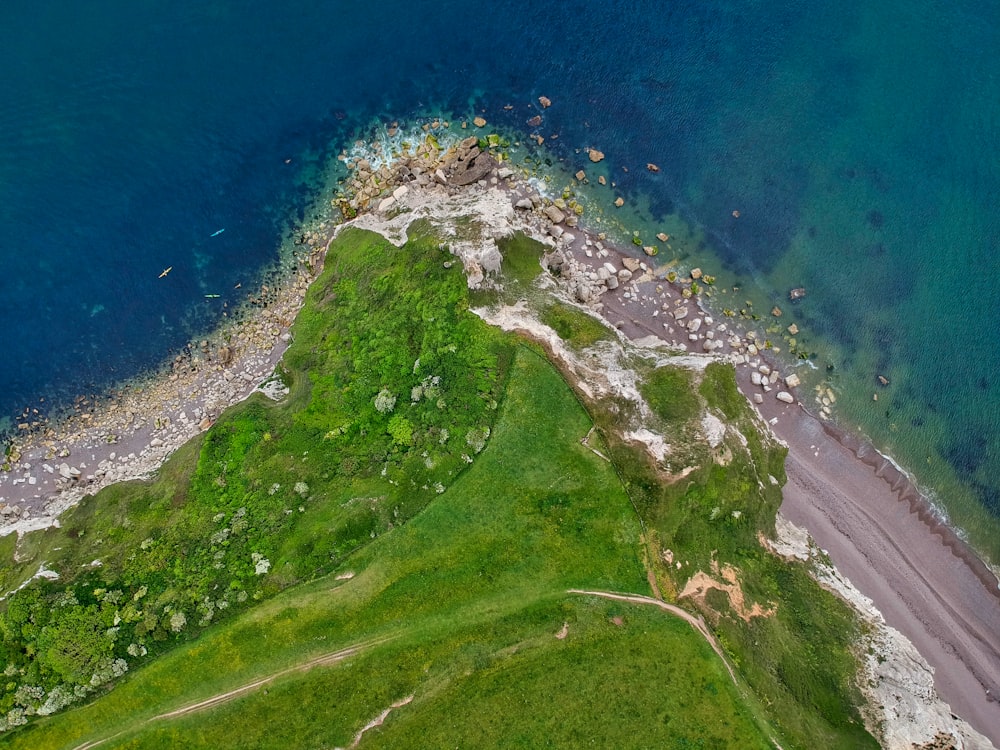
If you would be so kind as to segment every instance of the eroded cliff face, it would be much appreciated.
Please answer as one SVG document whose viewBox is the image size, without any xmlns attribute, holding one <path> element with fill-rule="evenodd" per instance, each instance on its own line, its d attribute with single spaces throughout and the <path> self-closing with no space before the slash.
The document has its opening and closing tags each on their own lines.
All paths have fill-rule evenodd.
<svg viewBox="0 0 1000 750">
<path fill-rule="evenodd" d="M 867 719 L 871 730 L 888 750 L 912 750 L 916 748 L 954 748 L 958 750 L 984 750 L 995 746 L 967 723 L 953 715 L 949 706 L 940 699 L 934 687 L 933 670 L 905 636 L 887 624 L 875 604 L 834 568 L 805 531 L 779 515 L 776 522 L 776 539 L 765 541 L 776 554 L 808 563 L 818 581 L 850 604 L 867 626 L 858 647 L 858 654 L 862 669 L 860 685 L 869 702 Z"/>
</svg>

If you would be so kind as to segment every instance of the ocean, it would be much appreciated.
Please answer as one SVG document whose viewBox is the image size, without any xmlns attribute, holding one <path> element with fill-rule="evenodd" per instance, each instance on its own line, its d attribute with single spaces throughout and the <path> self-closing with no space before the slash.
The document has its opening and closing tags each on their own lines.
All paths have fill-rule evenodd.
<svg viewBox="0 0 1000 750">
<path fill-rule="evenodd" d="M 591 191 L 591 201 L 625 230 L 673 235 L 657 260 L 718 270 L 717 304 L 749 309 L 779 348 L 789 349 L 787 326 L 795 322 L 798 362 L 808 385 L 836 393 L 835 415 L 898 459 L 977 546 L 1000 561 L 1000 285 L 996 280 L 1000 242 L 1000 82 L 993 59 L 1000 46 L 1000 8 L 976 0 L 821 4 L 762 2 L 459 3 L 235 2 L 36 1 L 0 7 L 0 342 L 0 417 L 10 431 L 24 410 L 49 414 L 152 369 L 219 322 L 281 258 L 303 217 L 329 199 L 318 191 L 336 154 L 378 122 L 416 123 L 421 116 L 484 117 L 493 129 L 542 135 L 554 170 L 601 170 L 615 186 Z M 584 149 L 594 147 L 607 157 L 592 165 Z M 805 288 L 806 297 L 792 304 L 791 288 Z"/>
</svg>

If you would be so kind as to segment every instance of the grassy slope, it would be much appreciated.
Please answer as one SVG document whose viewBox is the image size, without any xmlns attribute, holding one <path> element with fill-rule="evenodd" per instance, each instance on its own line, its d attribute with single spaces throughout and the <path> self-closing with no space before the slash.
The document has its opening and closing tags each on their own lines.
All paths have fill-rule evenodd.
<svg viewBox="0 0 1000 750">
<path fill-rule="evenodd" d="M 646 587 L 637 549 L 637 523 L 612 467 L 578 443 L 591 426 L 585 413 L 553 369 L 538 355 L 523 349 L 518 354 L 502 411 L 489 445 L 474 465 L 446 492 L 410 522 L 382 536 L 347 562 L 358 575 L 341 585 L 325 578 L 291 589 L 130 676 L 110 694 L 85 707 L 44 720 L 10 738 L 11 748 L 72 747 L 84 740 L 125 732 L 101 747 L 209 747 L 282 748 L 348 744 L 355 732 L 395 701 L 412 693 L 415 701 L 391 714 L 384 727 L 366 736 L 365 746 L 571 746 L 589 740 L 603 746 L 767 747 L 718 660 L 691 628 L 662 613 L 563 593 L 573 585 L 642 592 Z M 217 708 L 183 718 L 142 724 L 143 719 L 234 687 L 321 653 L 380 636 L 394 637 L 343 664 L 288 677 Z M 570 628 L 565 641 L 553 637 L 565 622 Z M 622 627 L 609 620 L 621 615 Z"/>
<path fill-rule="evenodd" d="M 719 451 L 727 454 L 724 460 L 694 443 L 689 455 L 675 458 L 675 471 L 682 466 L 695 467 L 682 481 L 664 483 L 629 445 L 612 445 L 612 452 L 650 530 L 651 555 L 662 592 L 674 598 L 695 571 L 710 572 L 713 564 L 735 566 L 748 603 L 776 608 L 773 616 L 753 618 L 748 624 L 734 614 L 725 595 L 712 591 L 703 610 L 737 668 L 767 708 L 787 747 L 874 748 L 878 745 L 864 729 L 857 707 L 862 699 L 854 683 L 857 666 L 853 650 L 858 624 L 849 606 L 817 584 L 804 564 L 781 560 L 762 547 L 758 534 L 772 536 L 783 483 L 785 449 L 762 436 L 749 405 L 737 389 L 732 366 L 710 363 L 696 387 L 705 404 L 746 437 L 745 445 L 730 434 Z M 644 390 L 653 404 L 661 404 L 661 419 L 676 435 L 684 426 L 692 393 L 689 375 L 659 371 L 647 379 Z M 669 549 L 675 564 L 667 564 L 662 555 Z"/>
</svg>

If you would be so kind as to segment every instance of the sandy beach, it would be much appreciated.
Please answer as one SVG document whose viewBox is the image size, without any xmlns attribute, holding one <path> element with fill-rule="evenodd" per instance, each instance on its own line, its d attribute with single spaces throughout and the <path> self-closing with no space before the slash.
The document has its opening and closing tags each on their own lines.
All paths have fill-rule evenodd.
<svg viewBox="0 0 1000 750">
<path fill-rule="evenodd" d="M 483 168 L 472 155 L 460 173 L 475 180 L 448 183 L 433 163 L 418 171 L 406 170 L 413 189 L 397 188 L 394 199 L 381 199 L 380 214 L 423 194 L 427 197 L 500 187 L 515 226 L 531 226 L 537 236 L 546 236 L 554 251 L 587 271 L 578 283 L 576 296 L 632 339 L 654 336 L 699 354 L 708 351 L 735 362 L 741 389 L 789 450 L 782 515 L 808 530 L 841 572 L 875 603 L 887 622 L 908 637 L 935 670 L 934 686 L 953 711 L 1000 745 L 1000 704 L 992 697 L 1000 693 L 1000 595 L 994 575 L 951 530 L 939 524 L 904 474 L 870 448 L 809 413 L 785 378 L 792 369 L 766 360 L 741 330 L 729 321 L 717 321 L 655 270 L 651 259 L 632 257 L 568 221 L 543 211 L 543 201 L 512 169 Z M 222 352 L 223 341 L 207 346 L 200 366 L 183 377 L 165 379 L 125 404 L 66 435 L 26 443 L 12 471 L 0 475 L 6 533 L 42 527 L 81 496 L 114 481 L 149 476 L 178 445 L 208 427 L 222 409 L 246 396 L 271 374 L 287 342 L 287 331 L 314 271 L 306 266 L 279 302 L 262 309 L 244 333 L 239 350 Z"/>
</svg>

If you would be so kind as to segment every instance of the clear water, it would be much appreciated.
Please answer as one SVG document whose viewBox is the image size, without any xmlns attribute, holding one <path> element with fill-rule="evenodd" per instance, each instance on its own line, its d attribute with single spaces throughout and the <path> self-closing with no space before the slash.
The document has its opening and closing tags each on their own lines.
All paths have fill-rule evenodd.
<svg viewBox="0 0 1000 750">
<path fill-rule="evenodd" d="M 36 1 L 0 7 L 0 347 L 0 416 L 98 391 L 155 365 L 219 318 L 277 253 L 285 234 L 315 198 L 317 171 L 375 117 L 404 120 L 419 112 L 482 113 L 492 124 L 525 129 L 542 93 L 553 100 L 541 129 L 555 157 L 591 169 L 582 148 L 600 147 L 619 194 L 648 209 L 647 224 L 674 225 L 683 217 L 703 239 L 679 248 L 686 261 L 728 269 L 760 303 L 784 306 L 783 325 L 795 320 L 820 376 L 837 390 L 839 412 L 911 466 L 983 547 L 991 547 L 1000 510 L 1000 346 L 997 321 L 1000 230 L 1000 87 L 993 59 L 1000 46 L 1000 10 L 975 0 L 817 4 L 770 2 L 457 3 L 235 2 Z M 800 285 L 809 295 L 792 308 L 786 291 Z"/>
</svg>

